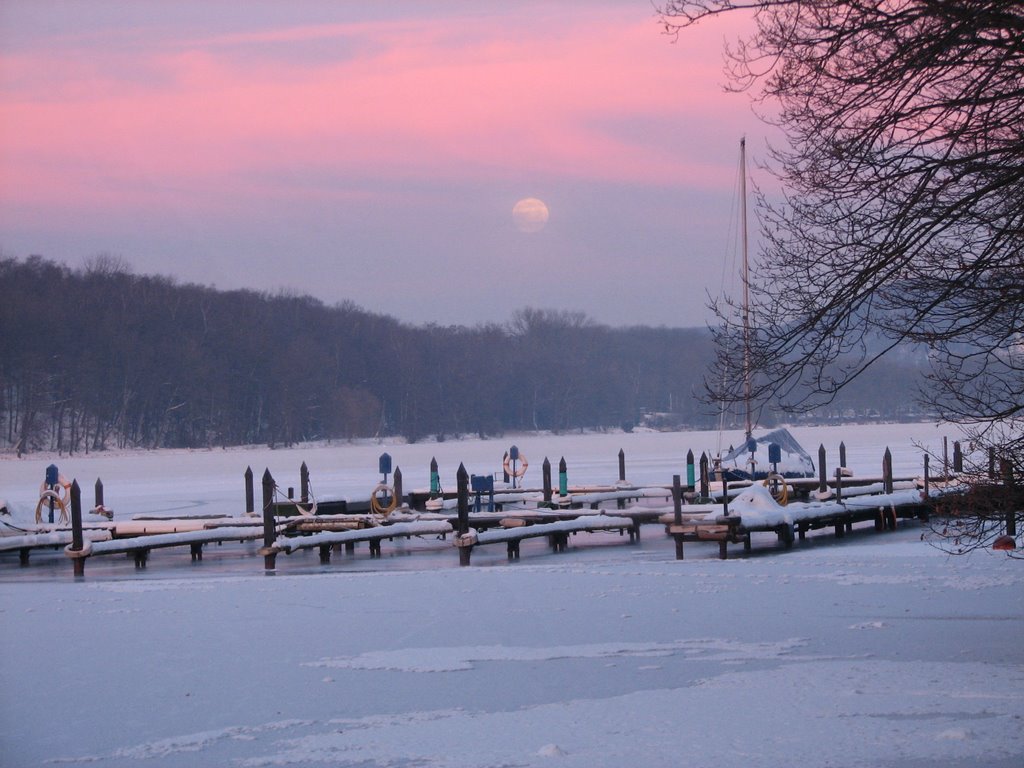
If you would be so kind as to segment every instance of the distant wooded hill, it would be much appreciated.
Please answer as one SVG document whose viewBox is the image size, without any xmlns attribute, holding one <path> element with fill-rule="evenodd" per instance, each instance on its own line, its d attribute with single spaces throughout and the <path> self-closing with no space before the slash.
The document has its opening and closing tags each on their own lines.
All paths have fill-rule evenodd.
<svg viewBox="0 0 1024 768">
<path fill-rule="evenodd" d="M 718 415 L 698 398 L 711 348 L 707 330 L 601 326 L 577 312 L 522 309 L 505 325 L 414 327 L 345 302 L 330 307 L 308 296 L 218 290 L 161 277 L 134 275 L 116 259 L 100 257 L 78 271 L 35 256 L 22 260 L 0 257 L 0 448 L 21 453 L 39 450 L 70 452 L 117 447 L 199 447 L 244 444 L 285 444 L 314 439 L 399 435 L 411 440 L 468 434 L 495 435 L 506 431 L 629 428 L 639 424 L 667 428 L 717 426 Z M 876 366 L 836 403 L 811 415 L 816 419 L 895 419 L 914 415 L 906 394 L 920 375 L 914 362 L 904 358 Z"/>
</svg>

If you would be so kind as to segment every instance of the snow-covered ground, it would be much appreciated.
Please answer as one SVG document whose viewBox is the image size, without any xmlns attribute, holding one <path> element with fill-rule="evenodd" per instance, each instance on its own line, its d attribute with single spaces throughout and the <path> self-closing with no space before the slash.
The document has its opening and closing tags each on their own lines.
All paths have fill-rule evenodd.
<svg viewBox="0 0 1024 768">
<path fill-rule="evenodd" d="M 507 565 L 503 546 L 479 549 L 464 569 L 448 542 L 422 540 L 385 545 L 382 560 L 339 555 L 322 567 L 314 551 L 279 557 L 277 575 L 265 576 L 253 546 L 213 547 L 199 565 L 175 550 L 155 552 L 145 572 L 120 557 L 93 558 L 81 583 L 61 556 L 34 555 L 30 568 L 18 568 L 16 555 L 0 557 L 0 766 L 341 766 L 364 768 L 555 766 L 1020 766 L 1024 758 L 1024 569 L 994 552 L 953 559 L 920 541 L 922 527 L 907 522 L 896 533 L 876 533 L 868 526 L 839 541 L 824 532 L 783 553 L 768 534 L 749 556 L 719 562 L 714 543 L 688 545 L 684 562 L 674 560 L 674 544 L 651 527 L 635 547 L 613 534 L 579 534 L 564 554 L 551 554 L 542 541 L 524 541 L 521 561 Z M 319 493 L 364 496 L 376 481 L 377 454 L 388 449 L 411 487 L 426 485 L 429 457 L 437 456 L 446 485 L 461 460 L 476 473 L 498 469 L 504 440 L 419 445 L 306 447 L 292 451 L 174 452 L 0 461 L 0 491 L 17 509 L 32 501 L 45 465 L 55 460 L 67 476 L 103 480 L 115 515 L 167 511 L 236 512 L 241 503 L 241 472 L 268 466 L 282 482 L 305 459 Z M 567 459 L 571 483 L 615 480 L 619 446 L 627 453 L 627 478 L 642 483 L 668 481 L 689 448 L 716 450 L 692 435 L 527 436 L 516 442 L 536 469 L 543 457 Z M 831 453 L 843 438 L 855 473 L 876 474 L 885 444 L 892 448 L 897 475 L 921 472 L 915 438 L 940 451 L 943 429 L 897 426 L 792 431 L 813 456 L 820 441 Z"/>
</svg>

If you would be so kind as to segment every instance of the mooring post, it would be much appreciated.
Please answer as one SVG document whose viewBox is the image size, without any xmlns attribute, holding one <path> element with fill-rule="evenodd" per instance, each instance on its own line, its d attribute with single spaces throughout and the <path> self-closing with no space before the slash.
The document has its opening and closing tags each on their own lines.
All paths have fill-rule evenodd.
<svg viewBox="0 0 1024 768">
<path fill-rule="evenodd" d="M 396 466 L 393 475 L 393 485 L 395 497 L 395 503 L 397 508 L 401 508 L 403 504 L 403 486 L 402 475 L 400 467 Z"/>
<path fill-rule="evenodd" d="M 560 459 L 559 466 L 559 494 L 561 498 L 567 496 L 567 465 L 564 456 Z"/>
<path fill-rule="evenodd" d="M 887 494 L 893 494 L 893 488 L 892 458 L 890 449 L 886 447 L 883 457 L 882 465 L 883 479 L 883 492 Z"/>
<path fill-rule="evenodd" d="M 1016 518 L 1016 511 L 1013 501 L 1015 496 L 1014 489 L 1015 480 L 1013 470 L 1013 465 L 1009 459 L 1003 459 L 1001 465 L 1004 494 L 1007 500 L 1005 527 L 1006 536 L 1016 537 L 1017 533 Z"/>
<path fill-rule="evenodd" d="M 429 468 L 430 478 L 430 492 L 431 498 L 435 498 L 441 491 L 439 470 L 438 469 L 438 465 L 435 457 L 432 457 Z"/>
<path fill-rule="evenodd" d="M 264 531 L 265 571 L 274 571 L 276 566 L 276 553 L 269 551 L 276 541 L 276 527 L 273 502 L 275 484 L 268 467 L 262 478 L 262 492 Z"/>
<path fill-rule="evenodd" d="M 700 497 L 707 500 L 710 496 L 710 490 L 709 467 L 708 460 L 706 452 L 702 452 L 699 465 L 700 473 Z"/>
<path fill-rule="evenodd" d="M 827 483 L 826 451 L 823 444 L 819 444 L 818 453 L 819 485 L 818 492 L 824 494 L 828 491 Z"/>
<path fill-rule="evenodd" d="M 244 474 L 245 490 L 245 510 L 246 514 L 254 514 L 254 478 L 251 466 L 248 466 Z"/>
<path fill-rule="evenodd" d="M 458 536 L 462 536 L 468 533 L 469 527 L 469 474 L 461 462 L 456 474 L 457 486 Z M 471 546 L 459 546 L 460 567 L 470 565 Z"/>
<path fill-rule="evenodd" d="M 686 485 L 687 491 L 692 493 L 695 488 L 695 478 L 694 455 L 692 449 L 687 451 L 686 464 L 686 471 L 687 481 Z"/>
<path fill-rule="evenodd" d="M 842 468 L 837 466 L 835 473 L 835 499 L 837 503 L 842 503 Z"/>
<path fill-rule="evenodd" d="M 953 472 L 959 474 L 963 472 L 963 457 L 960 441 L 954 441 L 953 448 Z"/>
<path fill-rule="evenodd" d="M 839 447 L 839 467 L 845 470 L 847 466 L 847 462 L 846 449 L 845 442 L 841 441 Z"/>
<path fill-rule="evenodd" d="M 97 478 L 94 489 L 94 499 L 95 501 L 94 508 L 98 508 L 104 506 L 104 490 L 102 480 Z"/>
<path fill-rule="evenodd" d="M 930 456 L 925 452 L 923 460 L 924 467 L 923 468 L 923 499 L 926 500 L 929 498 L 929 472 Z"/>
<path fill-rule="evenodd" d="M 677 560 L 684 560 L 684 547 L 683 536 L 679 529 L 682 524 L 681 512 L 682 510 L 682 493 L 680 477 L 678 474 L 673 476 L 673 485 L 672 492 L 673 498 L 674 516 L 673 521 L 677 529 L 674 533 L 676 557 Z"/>
<path fill-rule="evenodd" d="M 620 487 L 626 486 L 625 457 L 624 449 L 620 448 L 618 455 L 618 460 L 619 478 L 618 483 Z M 625 509 L 625 499 L 619 497 L 616 501 L 616 505 L 617 509 L 621 510 Z"/>
<path fill-rule="evenodd" d="M 309 471 L 306 463 L 303 461 L 300 467 L 300 501 L 303 503 L 308 503 L 309 499 Z"/>
<path fill-rule="evenodd" d="M 507 468 L 508 464 L 509 454 L 507 450 L 503 453 L 503 482 L 507 484 L 510 482 L 510 476 Z"/>
<path fill-rule="evenodd" d="M 545 504 L 550 506 L 552 499 L 552 487 L 551 464 L 547 456 L 545 457 L 542 464 L 542 476 L 543 498 Z"/>
<path fill-rule="evenodd" d="M 81 501 L 81 492 L 77 480 L 73 480 L 70 491 L 72 534 L 72 551 L 81 552 L 84 547 L 84 540 Z M 79 578 L 84 577 L 84 557 L 73 557 L 74 577 Z"/>
</svg>

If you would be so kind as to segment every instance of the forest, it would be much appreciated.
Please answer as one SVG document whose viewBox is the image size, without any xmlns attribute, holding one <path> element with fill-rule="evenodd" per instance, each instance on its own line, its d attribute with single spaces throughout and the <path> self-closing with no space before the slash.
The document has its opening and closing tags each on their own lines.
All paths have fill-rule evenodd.
<svg viewBox="0 0 1024 768">
<path fill-rule="evenodd" d="M 576 311 L 523 308 L 506 323 L 472 326 L 413 326 L 344 300 L 331 306 L 309 296 L 213 288 L 132 272 L 118 257 L 98 256 L 77 269 L 32 255 L 26 259 L 0 258 L 0 450 L 20 455 L 41 451 L 72 453 L 118 448 L 207 447 L 251 444 L 288 445 L 303 441 L 399 436 L 411 441 L 534 430 L 711 428 L 720 424 L 720 411 L 702 399 L 707 368 L 714 355 L 710 332 L 703 328 L 607 327 Z M 831 403 L 801 417 L 813 421 L 892 420 L 927 416 L 915 410 L 911 394 L 926 362 L 909 353 L 879 362 Z M 762 427 L 774 423 L 770 407 L 759 414 Z M 726 415 L 726 427 L 742 423 L 742 417 Z"/>
</svg>

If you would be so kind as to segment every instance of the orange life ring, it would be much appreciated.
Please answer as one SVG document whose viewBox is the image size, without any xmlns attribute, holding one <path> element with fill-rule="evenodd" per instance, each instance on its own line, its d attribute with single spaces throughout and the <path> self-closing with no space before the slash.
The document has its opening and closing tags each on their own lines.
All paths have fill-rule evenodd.
<svg viewBox="0 0 1024 768">
<path fill-rule="evenodd" d="M 42 524 L 42 510 L 47 501 L 53 501 L 55 505 L 59 507 L 60 511 L 59 523 L 64 524 L 69 524 L 70 520 L 66 503 L 59 493 L 54 490 L 48 489 L 44 489 L 41 494 L 35 510 L 35 522 Z"/>
<path fill-rule="evenodd" d="M 398 500 L 393 488 L 386 484 L 380 483 L 372 490 L 370 498 L 371 510 L 375 514 L 386 517 L 397 508 Z M 390 494 L 390 502 L 386 505 L 382 504 L 378 497 L 378 493 L 383 492 Z"/>
<path fill-rule="evenodd" d="M 512 461 L 508 455 L 505 456 L 503 463 L 504 472 L 511 477 L 520 478 L 524 476 L 529 465 L 526 456 L 520 452 L 519 457 L 519 467 L 514 470 L 512 466 Z"/>
</svg>

